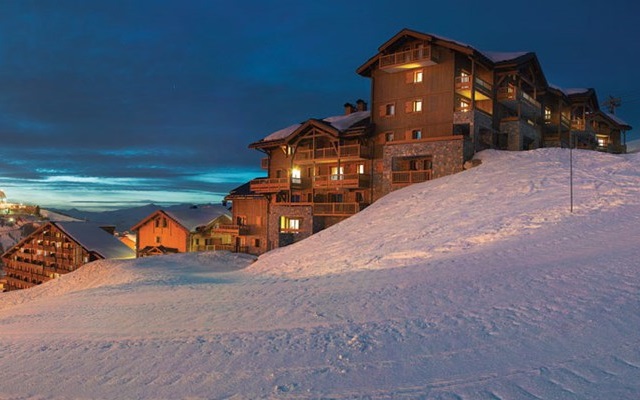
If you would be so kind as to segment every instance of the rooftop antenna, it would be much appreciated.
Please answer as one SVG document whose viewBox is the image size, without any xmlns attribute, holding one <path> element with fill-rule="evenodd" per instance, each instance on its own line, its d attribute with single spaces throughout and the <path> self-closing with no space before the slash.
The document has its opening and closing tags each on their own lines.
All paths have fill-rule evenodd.
<svg viewBox="0 0 640 400">
<path fill-rule="evenodd" d="M 621 98 L 619 97 L 614 97 L 610 95 L 609 95 L 607 100 L 603 102 L 603 106 L 608 108 L 608 109 L 611 114 L 615 114 L 615 110 L 616 108 L 621 106 Z"/>
</svg>

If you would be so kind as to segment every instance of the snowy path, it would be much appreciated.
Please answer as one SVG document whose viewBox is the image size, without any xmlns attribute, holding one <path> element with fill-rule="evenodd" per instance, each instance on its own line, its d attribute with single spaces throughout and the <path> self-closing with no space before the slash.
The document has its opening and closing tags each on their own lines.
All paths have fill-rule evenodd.
<svg viewBox="0 0 640 400">
<path fill-rule="evenodd" d="M 449 226 L 434 226 L 430 242 L 395 229 L 380 238 L 380 221 L 365 217 L 353 222 L 370 240 L 351 250 L 352 259 L 345 258 L 346 249 L 357 244 L 329 236 L 305 244 L 313 250 L 325 249 L 324 258 L 290 260 L 293 246 L 265 257 L 245 268 L 251 261 L 226 254 L 188 255 L 90 266 L 51 285 L 0 296 L 0 398 L 313 398 L 544 399 L 637 399 L 640 395 L 640 200 L 636 198 L 640 174 L 623 175 L 602 183 L 596 196 L 587 193 L 596 178 L 580 177 L 581 204 L 571 216 L 550 180 L 542 185 L 546 190 L 519 190 L 520 199 L 512 192 L 530 185 L 504 183 L 503 195 L 513 211 L 523 204 L 527 209 L 511 215 L 485 207 L 491 181 L 473 189 L 484 197 L 464 192 L 461 207 L 424 218 L 422 224 L 449 217 Z M 536 192 L 542 192 L 544 208 L 534 208 Z M 465 213 L 479 218 L 454 220 L 452 215 Z M 539 181 L 540 170 L 533 170 L 529 182 Z M 466 175 L 476 184 L 475 173 Z M 418 217 L 418 207 L 408 212 Z M 455 197 L 452 191 L 441 195 Z"/>
</svg>

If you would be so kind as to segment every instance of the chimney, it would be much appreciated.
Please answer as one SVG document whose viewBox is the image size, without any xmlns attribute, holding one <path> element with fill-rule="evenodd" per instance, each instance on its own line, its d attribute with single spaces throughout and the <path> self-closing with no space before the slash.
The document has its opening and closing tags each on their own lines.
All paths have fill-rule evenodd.
<svg viewBox="0 0 640 400">
<path fill-rule="evenodd" d="M 357 111 L 367 111 L 367 103 L 362 100 L 363 99 L 358 99 L 356 102 L 357 107 Z"/>
<path fill-rule="evenodd" d="M 354 112 L 355 112 L 355 106 L 350 103 L 345 103 L 344 106 L 345 111 L 345 115 L 348 115 Z"/>
</svg>

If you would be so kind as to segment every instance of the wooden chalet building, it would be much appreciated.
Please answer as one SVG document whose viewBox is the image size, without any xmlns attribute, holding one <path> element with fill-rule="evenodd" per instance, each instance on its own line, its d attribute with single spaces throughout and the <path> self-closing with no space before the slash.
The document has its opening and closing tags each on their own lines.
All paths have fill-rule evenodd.
<svg viewBox="0 0 640 400">
<path fill-rule="evenodd" d="M 38 229 L 15 245 L 2 255 L 7 290 L 25 289 L 37 285 L 73 271 L 90 262 L 101 259 L 126 259 L 135 257 L 135 252 L 122 243 L 111 233 L 96 225 L 83 222 L 49 222 Z"/>
<path fill-rule="evenodd" d="M 268 175 L 232 191 L 226 199 L 233 202 L 233 218 L 239 228 L 233 232 L 234 241 L 247 246 L 256 254 L 295 242 L 347 218 L 393 190 L 462 171 L 465 162 L 483 149 L 526 150 L 549 146 L 570 146 L 614 152 L 625 152 L 625 131 L 632 128 L 612 115 L 600 111 L 594 89 L 563 89 L 549 85 L 535 52 L 504 53 L 480 51 L 469 45 L 435 35 L 404 29 L 379 47 L 378 52 L 357 69 L 358 74 L 371 80 L 371 112 L 367 111 L 367 103 L 359 99 L 356 106 L 346 103 L 344 115 L 320 119 L 311 119 L 273 133 L 249 146 L 265 153 L 262 164 Z"/>
<path fill-rule="evenodd" d="M 227 208 L 221 205 L 194 207 L 177 210 L 158 210 L 141 221 L 131 229 L 136 232 L 136 253 L 137 257 L 165 254 L 214 250 L 229 250 L 240 251 L 234 245 L 231 234 L 233 227 L 231 214 Z"/>
</svg>

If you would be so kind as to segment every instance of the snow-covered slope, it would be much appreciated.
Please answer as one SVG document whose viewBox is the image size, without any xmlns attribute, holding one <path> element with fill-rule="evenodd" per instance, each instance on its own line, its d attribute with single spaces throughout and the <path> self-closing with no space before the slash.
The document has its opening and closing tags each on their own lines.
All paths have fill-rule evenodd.
<svg viewBox="0 0 640 400">
<path fill-rule="evenodd" d="M 180 255 L 123 262 L 101 261 L 34 289 L 0 294 L 0 398 L 365 398 L 504 399 L 636 399 L 640 397 L 640 246 L 640 154 L 616 155 L 574 150 L 574 213 L 570 213 L 569 152 L 558 148 L 528 152 L 483 152 L 483 164 L 475 169 L 394 192 L 361 213 L 303 242 L 266 254 L 258 259 L 224 252 Z"/>
</svg>

